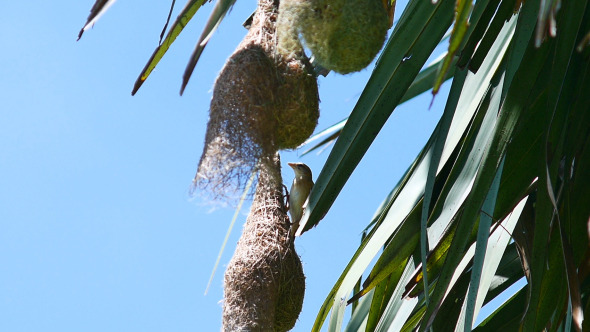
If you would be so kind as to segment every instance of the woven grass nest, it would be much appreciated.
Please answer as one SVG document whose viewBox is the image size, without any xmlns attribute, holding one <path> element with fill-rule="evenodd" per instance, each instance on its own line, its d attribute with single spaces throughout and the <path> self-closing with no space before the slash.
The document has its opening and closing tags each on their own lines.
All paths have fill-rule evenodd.
<svg viewBox="0 0 590 332">
<path fill-rule="evenodd" d="M 228 265 L 225 275 L 223 309 L 223 331 L 287 331 L 293 328 L 301 310 L 305 288 L 305 279 L 300 259 L 295 251 L 293 238 L 289 236 L 289 220 L 286 214 L 282 194 L 282 182 L 280 172 L 280 164 L 278 155 L 272 158 L 265 158 L 261 163 L 259 180 L 251 209 L 233 257 Z"/>
<path fill-rule="evenodd" d="M 278 34 L 280 42 L 280 48 L 284 53 L 289 54 L 300 47 L 299 37 L 301 37 L 305 45 L 310 49 L 318 63 L 325 68 L 343 74 L 354 72 L 364 69 L 372 61 L 383 45 L 388 30 L 390 25 L 388 13 L 381 0 L 282 0 L 281 3 L 278 27 Z"/>
<path fill-rule="evenodd" d="M 243 189 L 250 175 L 257 170 L 258 161 L 265 157 L 271 156 L 280 149 L 293 149 L 305 141 L 314 131 L 319 115 L 319 100 L 317 82 L 310 65 L 301 48 L 289 55 L 282 55 L 277 52 L 276 20 L 278 13 L 278 3 L 271 0 L 260 0 L 249 32 L 226 63 L 215 82 L 210 109 L 210 115 L 205 142 L 205 146 L 194 182 L 196 188 L 204 189 L 215 198 L 232 198 Z"/>
</svg>

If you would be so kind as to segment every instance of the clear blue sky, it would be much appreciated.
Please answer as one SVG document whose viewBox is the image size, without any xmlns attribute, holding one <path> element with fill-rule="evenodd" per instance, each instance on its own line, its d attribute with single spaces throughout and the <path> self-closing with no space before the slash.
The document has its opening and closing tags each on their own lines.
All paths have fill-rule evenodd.
<svg viewBox="0 0 590 332">
<path fill-rule="evenodd" d="M 230 208 L 210 212 L 210 207 L 189 199 L 187 192 L 202 150 L 212 85 L 223 64 L 247 31 L 240 25 L 255 8 L 254 0 L 239 0 L 206 49 L 182 98 L 178 93 L 184 67 L 212 7 L 209 3 L 193 19 L 135 97 L 130 94 L 134 81 L 155 48 L 171 2 L 118 1 L 78 43 L 76 39 L 94 0 L 60 2 L 36 1 L 3 1 L 0 5 L 0 111 L 0 331 L 216 331 L 220 330 L 223 269 L 230 259 L 248 210 L 244 209 L 230 239 L 208 296 L 203 293 L 233 212 Z M 294 331 L 309 331 L 318 309 L 360 242 L 360 234 L 381 202 L 419 152 L 440 117 L 448 83 L 430 110 L 430 93 L 398 107 L 321 224 L 296 241 L 308 280 L 304 308 Z M 346 76 L 332 74 L 320 78 L 321 116 L 318 131 L 346 117 L 352 109 L 374 65 L 360 73 Z M 309 164 L 317 177 L 329 151 L 299 158 L 296 152 L 282 153 L 283 162 L 301 160 Z M 282 170 L 286 184 L 293 180 L 290 168 Z M 175 10 L 173 19 L 185 3 L 181 1 Z M 396 17 L 401 13 L 403 3 L 398 3 Z"/>
</svg>

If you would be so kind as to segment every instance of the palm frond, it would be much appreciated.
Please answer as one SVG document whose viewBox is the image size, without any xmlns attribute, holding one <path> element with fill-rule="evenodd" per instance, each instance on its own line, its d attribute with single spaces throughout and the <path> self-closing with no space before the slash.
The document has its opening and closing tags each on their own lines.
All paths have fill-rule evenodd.
<svg viewBox="0 0 590 332">
<path fill-rule="evenodd" d="M 480 0 L 474 6 L 467 29 L 454 42 L 459 59 L 453 73 L 453 81 L 443 116 L 428 142 L 404 177 L 379 208 L 368 227 L 369 232 L 320 308 L 313 330 L 318 331 L 332 309 L 331 327 L 338 327 L 344 310 L 342 300 L 350 294 L 356 281 L 368 272 L 361 287 L 347 302 L 361 301 L 370 294 L 371 308 L 366 315 L 365 331 L 429 329 L 439 331 L 516 329 L 541 330 L 548 326 L 582 330 L 584 312 L 590 291 L 588 283 L 580 284 L 589 275 L 582 266 L 586 266 L 590 207 L 580 200 L 590 196 L 588 186 L 580 185 L 589 179 L 590 98 L 585 91 L 590 88 L 590 57 L 575 50 L 590 28 L 590 8 L 584 0 L 563 4 L 559 12 L 553 13 L 556 25 L 565 24 L 555 39 L 548 39 L 539 45 L 535 32 L 541 1 L 494 3 Z M 342 131 L 319 177 L 304 218 L 309 229 L 327 212 L 337 194 L 373 139 L 380 126 L 402 99 L 389 96 L 387 109 L 383 95 L 390 92 L 388 82 L 406 94 L 408 81 L 378 80 L 383 77 L 391 77 L 403 69 L 403 61 L 397 67 L 389 47 L 401 29 L 407 32 L 409 19 L 404 13 L 347 123 L 331 128 L 330 138 L 342 126 Z M 525 275 L 529 285 L 517 292 L 477 327 L 472 326 L 482 306 L 500 295 Z M 445 0 L 427 10 L 411 1 L 406 9 L 418 17 L 427 12 L 432 15 L 445 5 Z M 430 21 L 426 20 L 411 26 L 408 36 L 414 45 L 424 42 L 416 31 L 425 31 Z M 362 330 L 358 310 L 350 330 Z M 398 51 L 405 55 L 404 43 L 399 41 Z M 372 124 L 373 133 L 363 129 Z M 367 271 L 374 258 L 377 262 Z"/>
</svg>

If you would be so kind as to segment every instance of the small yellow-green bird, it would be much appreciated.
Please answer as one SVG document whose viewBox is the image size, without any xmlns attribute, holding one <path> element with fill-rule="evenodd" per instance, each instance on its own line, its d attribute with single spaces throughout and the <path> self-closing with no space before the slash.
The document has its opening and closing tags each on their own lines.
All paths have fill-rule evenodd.
<svg viewBox="0 0 590 332">
<path fill-rule="evenodd" d="M 294 170 L 295 176 L 289 194 L 289 210 L 291 217 L 291 225 L 290 234 L 292 238 L 299 227 L 299 223 L 304 211 L 305 207 L 304 205 L 314 184 L 312 177 L 312 172 L 310 168 L 303 163 L 298 162 L 296 163 L 287 163 Z"/>
</svg>

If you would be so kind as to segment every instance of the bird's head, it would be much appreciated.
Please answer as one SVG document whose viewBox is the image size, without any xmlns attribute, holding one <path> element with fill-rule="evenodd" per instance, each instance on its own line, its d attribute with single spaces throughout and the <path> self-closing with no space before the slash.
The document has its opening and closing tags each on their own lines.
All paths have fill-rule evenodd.
<svg viewBox="0 0 590 332">
<path fill-rule="evenodd" d="M 288 164 L 294 171 L 296 176 L 299 176 L 312 178 L 312 172 L 310 168 L 305 164 L 300 162 L 295 162 L 297 163 L 288 163 Z"/>
</svg>

